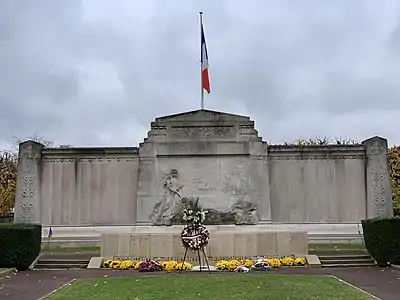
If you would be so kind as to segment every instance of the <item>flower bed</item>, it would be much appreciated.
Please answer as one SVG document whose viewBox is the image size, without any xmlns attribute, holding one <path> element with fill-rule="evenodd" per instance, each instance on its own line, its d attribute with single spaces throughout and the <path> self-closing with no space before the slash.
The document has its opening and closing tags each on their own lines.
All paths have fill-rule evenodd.
<svg viewBox="0 0 400 300">
<path fill-rule="evenodd" d="M 281 267 L 304 266 L 306 265 L 306 260 L 302 257 L 291 257 L 274 258 L 260 258 L 254 261 L 249 259 L 239 260 L 240 259 L 224 260 L 218 261 L 215 266 L 219 271 L 242 272 L 247 272 L 251 270 L 261 270 L 276 269 Z M 194 266 L 188 262 L 181 263 L 183 262 L 173 260 L 157 262 L 159 261 L 149 259 L 144 261 L 135 262 L 131 260 L 128 259 L 124 260 L 106 260 L 101 267 L 122 270 L 126 270 L 131 269 L 136 270 L 139 272 L 152 272 L 161 271 L 172 272 L 182 270 L 191 270 Z"/>
</svg>

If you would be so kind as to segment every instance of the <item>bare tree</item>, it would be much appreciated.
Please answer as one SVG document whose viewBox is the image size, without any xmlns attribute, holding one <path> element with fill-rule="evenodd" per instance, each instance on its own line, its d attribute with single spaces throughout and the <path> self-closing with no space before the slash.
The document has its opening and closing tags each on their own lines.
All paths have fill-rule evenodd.
<svg viewBox="0 0 400 300">
<path fill-rule="evenodd" d="M 36 133 L 34 133 L 34 134 L 25 139 L 21 139 L 16 137 L 13 138 L 13 149 L 14 151 L 18 151 L 20 143 L 25 141 L 28 140 L 32 140 L 36 142 L 41 143 L 46 148 L 50 147 L 55 144 L 54 143 L 53 141 L 48 140 L 41 136 Z"/>
</svg>

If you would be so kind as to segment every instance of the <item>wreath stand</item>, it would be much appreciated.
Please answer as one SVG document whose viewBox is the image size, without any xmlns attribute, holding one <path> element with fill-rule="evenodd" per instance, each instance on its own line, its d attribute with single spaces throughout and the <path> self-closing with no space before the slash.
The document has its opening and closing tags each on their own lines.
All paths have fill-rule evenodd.
<svg viewBox="0 0 400 300">
<path fill-rule="evenodd" d="M 190 250 L 195 251 L 197 251 L 199 264 L 200 268 L 200 272 L 202 272 L 201 256 L 200 252 L 202 252 L 204 258 L 207 265 L 208 271 L 210 275 L 211 273 L 210 267 L 209 265 L 207 256 L 205 252 L 204 247 L 202 247 L 195 250 L 190 249 Z M 183 266 L 186 260 L 187 254 L 189 250 L 189 247 L 185 247 L 184 245 L 185 251 L 182 263 L 182 267 L 180 271 L 181 274 L 183 271 Z"/>
</svg>

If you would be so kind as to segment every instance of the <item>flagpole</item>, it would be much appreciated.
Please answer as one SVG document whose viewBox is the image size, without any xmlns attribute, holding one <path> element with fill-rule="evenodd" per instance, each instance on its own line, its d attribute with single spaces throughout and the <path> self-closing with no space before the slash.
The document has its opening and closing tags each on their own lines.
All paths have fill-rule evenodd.
<svg viewBox="0 0 400 300">
<path fill-rule="evenodd" d="M 204 92 L 203 83 L 202 68 L 203 50 L 202 42 L 203 26 L 203 17 L 202 19 L 203 12 L 199 12 L 200 22 L 200 47 L 201 51 L 200 55 L 201 55 L 200 71 L 200 75 L 201 99 L 201 108 L 203 111 L 204 107 Z"/>
</svg>

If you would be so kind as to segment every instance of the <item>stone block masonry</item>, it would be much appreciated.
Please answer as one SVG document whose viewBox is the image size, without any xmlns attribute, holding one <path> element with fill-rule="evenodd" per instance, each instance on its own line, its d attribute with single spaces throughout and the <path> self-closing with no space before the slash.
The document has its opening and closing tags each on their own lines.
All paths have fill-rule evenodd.
<svg viewBox="0 0 400 300">
<path fill-rule="evenodd" d="M 242 227 L 266 224 L 314 225 L 329 224 L 357 224 L 366 217 L 393 216 L 386 139 L 375 136 L 359 145 L 301 146 L 282 146 L 270 145 L 259 136 L 250 117 L 206 110 L 197 110 L 155 119 L 146 139 L 138 147 L 96 148 L 46 148 L 31 140 L 20 144 L 19 168 L 15 210 L 15 221 L 25 223 L 40 223 L 46 227 L 52 226 L 54 234 L 70 227 L 88 228 L 87 237 L 91 228 L 130 226 L 141 228 L 153 227 L 151 232 L 162 233 L 162 227 L 181 223 L 182 204 L 185 197 L 198 197 L 202 206 L 210 211 L 210 224 Z M 243 238 L 250 247 L 239 251 L 254 251 L 253 237 L 238 237 L 232 243 L 240 244 Z"/>
<path fill-rule="evenodd" d="M 214 260 L 222 259 L 230 257 L 242 258 L 249 257 L 280 256 L 289 255 L 304 256 L 308 254 L 308 247 L 307 232 L 297 231 L 277 231 L 275 232 L 268 231 L 264 232 L 248 232 L 244 233 L 224 232 L 216 232 L 212 234 L 209 242 L 209 246 L 206 247 L 206 255 Z M 178 234 L 125 234 L 101 234 L 101 257 L 129 257 L 137 259 L 156 258 L 182 260 L 185 251 L 183 247 Z M 197 260 L 197 252 L 188 251 L 190 260 Z"/>
</svg>

